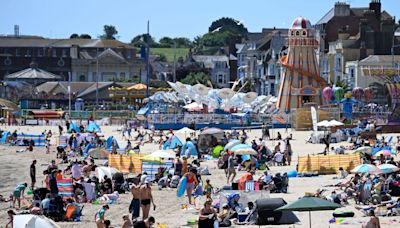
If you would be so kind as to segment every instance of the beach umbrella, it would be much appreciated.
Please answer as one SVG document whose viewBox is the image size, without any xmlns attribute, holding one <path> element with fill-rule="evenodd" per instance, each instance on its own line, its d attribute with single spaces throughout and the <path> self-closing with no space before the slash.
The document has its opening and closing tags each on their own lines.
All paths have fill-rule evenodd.
<svg viewBox="0 0 400 228">
<path fill-rule="evenodd" d="M 205 96 L 207 95 L 209 90 L 211 89 L 202 84 L 197 84 L 193 86 L 193 91 L 200 95 L 201 96 Z"/>
<path fill-rule="evenodd" d="M 359 165 L 352 170 L 350 171 L 353 173 L 361 173 L 378 174 L 383 172 L 379 169 L 379 168 L 374 165 L 366 164 L 363 164 Z"/>
<path fill-rule="evenodd" d="M 174 151 L 170 149 L 166 149 L 168 150 L 157 150 L 150 154 L 154 157 L 158 157 L 164 159 L 172 159 L 176 157 L 176 155 Z"/>
<path fill-rule="evenodd" d="M 256 99 L 258 95 L 257 93 L 253 92 L 249 92 L 245 94 L 243 98 L 243 102 L 246 103 L 250 103 Z"/>
<path fill-rule="evenodd" d="M 233 147 L 239 144 L 241 144 L 241 141 L 239 140 L 233 140 L 231 141 L 230 141 L 225 145 L 224 150 L 226 150 L 224 151 L 229 150 Z"/>
<path fill-rule="evenodd" d="M 330 122 L 329 120 L 329 125 L 333 127 L 336 126 L 343 126 L 344 124 L 343 123 L 336 120 L 331 120 Z"/>
<path fill-rule="evenodd" d="M 386 157 L 393 155 L 395 154 L 391 152 L 393 151 L 387 150 L 381 150 L 373 154 L 374 157 L 378 157 L 382 155 Z"/>
<path fill-rule="evenodd" d="M 341 207 L 341 205 L 316 197 L 303 197 L 292 203 L 290 203 L 276 209 L 274 210 L 277 211 L 308 211 L 309 213 L 309 221 L 310 227 L 312 227 L 311 218 L 311 211 L 312 211 L 334 210 Z"/>
<path fill-rule="evenodd" d="M 16 215 L 14 216 L 12 226 L 15 227 L 31 227 L 50 228 L 57 228 L 61 227 L 59 226 L 52 220 L 44 216 L 35 215 L 31 214 L 19 214 L 21 215 Z"/>
<path fill-rule="evenodd" d="M 229 88 L 222 88 L 224 89 L 220 89 L 218 92 L 218 96 L 222 99 L 229 99 L 233 97 L 235 93 L 234 91 Z"/>
<path fill-rule="evenodd" d="M 360 147 L 356 149 L 353 153 L 365 153 L 370 154 L 374 151 L 373 150 L 371 147 L 367 146 L 362 146 L 364 147 Z"/>
<path fill-rule="evenodd" d="M 325 120 L 322 121 L 317 123 L 317 126 L 320 127 L 329 127 L 330 125 L 329 121 Z"/>
<path fill-rule="evenodd" d="M 397 166 L 390 164 L 381 164 L 383 165 L 379 165 L 378 167 L 382 172 L 382 173 L 386 174 L 396 172 L 400 170 L 400 168 L 397 167 Z"/>
<path fill-rule="evenodd" d="M 232 151 L 237 155 L 255 155 L 259 154 L 249 145 L 245 144 L 238 144 L 230 149 L 230 151 Z"/>
<path fill-rule="evenodd" d="M 200 132 L 200 135 L 210 135 L 217 134 L 225 132 L 224 131 L 218 128 L 208 128 L 204 129 L 204 130 Z"/>
<path fill-rule="evenodd" d="M 162 163 L 162 161 L 161 157 L 152 155 L 153 154 L 149 154 L 139 159 L 145 162 L 156 163 Z"/>
<path fill-rule="evenodd" d="M 190 134 L 195 132 L 195 130 L 193 130 L 187 127 L 183 127 L 185 128 L 182 128 L 179 130 L 175 132 L 179 134 L 184 134 L 185 136 L 186 139 L 186 135 L 190 135 Z"/>
</svg>

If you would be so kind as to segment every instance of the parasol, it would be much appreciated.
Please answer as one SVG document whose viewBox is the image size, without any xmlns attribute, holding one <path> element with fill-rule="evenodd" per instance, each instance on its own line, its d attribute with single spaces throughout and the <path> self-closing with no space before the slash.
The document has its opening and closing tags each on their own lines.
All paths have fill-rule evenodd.
<svg viewBox="0 0 400 228">
<path fill-rule="evenodd" d="M 258 95 L 256 94 L 258 93 L 253 92 L 249 92 L 245 94 L 243 98 L 243 102 L 246 103 L 250 103 L 256 99 Z"/>
</svg>

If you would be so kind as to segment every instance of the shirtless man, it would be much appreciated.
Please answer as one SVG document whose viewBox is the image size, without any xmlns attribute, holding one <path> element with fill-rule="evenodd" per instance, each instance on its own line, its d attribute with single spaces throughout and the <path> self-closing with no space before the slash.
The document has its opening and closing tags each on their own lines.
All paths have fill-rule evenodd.
<svg viewBox="0 0 400 228">
<path fill-rule="evenodd" d="M 132 221 L 135 222 L 136 220 L 140 215 L 140 194 L 141 196 L 140 186 L 139 181 L 140 183 L 140 178 L 136 177 L 131 188 L 132 197 L 133 197 L 130 205 L 129 210 L 132 214 Z"/>
<path fill-rule="evenodd" d="M 155 211 L 156 206 L 154 203 L 151 190 L 151 187 L 148 180 L 145 180 L 143 185 L 140 186 L 140 200 L 141 206 L 143 213 L 143 217 L 142 219 L 144 220 L 148 218 L 151 204 L 152 203 Z"/>
</svg>

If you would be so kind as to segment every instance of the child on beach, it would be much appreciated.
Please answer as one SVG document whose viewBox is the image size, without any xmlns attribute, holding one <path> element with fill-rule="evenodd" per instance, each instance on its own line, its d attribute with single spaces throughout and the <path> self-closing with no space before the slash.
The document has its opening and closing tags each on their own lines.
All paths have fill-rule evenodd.
<svg viewBox="0 0 400 228">
<path fill-rule="evenodd" d="M 213 187 L 210 183 L 210 180 L 208 179 L 206 179 L 206 184 L 204 186 L 204 192 L 206 196 L 207 199 L 211 199 L 211 196 L 213 191 Z"/>
</svg>

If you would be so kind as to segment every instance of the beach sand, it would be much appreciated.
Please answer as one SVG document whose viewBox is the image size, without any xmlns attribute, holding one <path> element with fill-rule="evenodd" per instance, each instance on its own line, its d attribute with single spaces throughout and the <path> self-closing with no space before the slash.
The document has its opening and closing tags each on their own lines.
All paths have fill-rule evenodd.
<svg viewBox="0 0 400 228">
<path fill-rule="evenodd" d="M 34 148 L 34 152 L 15 153 L 23 147 L 12 147 L 5 145 L 0 145 L 0 194 L 8 196 L 17 184 L 24 182 L 30 183 L 29 172 L 29 166 L 34 158 L 37 160 L 37 186 L 42 186 L 42 172 L 47 166 L 50 161 L 55 158 L 55 152 L 48 154 L 45 153 L 45 148 Z M 155 211 L 151 210 L 150 214 L 156 218 L 156 223 L 167 224 L 167 227 L 186 227 L 187 220 L 199 216 L 195 213 L 182 211 L 181 204 L 187 203 L 187 198 L 178 199 L 176 196 L 176 190 L 169 190 L 167 189 L 159 190 L 154 187 L 153 194 L 157 208 Z M 288 194 L 270 194 L 271 198 L 280 197 L 284 198 L 286 202 L 292 202 L 304 195 L 305 192 L 313 192 L 325 185 L 336 184 L 338 180 L 333 179 L 334 175 L 327 175 L 309 178 L 290 178 Z M 304 139 L 308 138 L 311 132 L 307 131 L 294 131 L 290 130 L 286 134 L 284 129 L 272 130 L 272 135 L 276 135 L 276 131 L 280 131 L 283 137 L 292 132 L 294 139 L 291 143 L 293 151 L 293 162 L 291 166 L 278 167 L 271 167 L 271 173 L 282 172 L 295 169 L 298 156 L 321 152 L 325 146 L 321 144 L 306 144 Z M 128 208 L 131 198 L 130 193 L 121 195 L 118 203 L 110 206 L 110 210 L 106 212 L 106 219 L 111 220 L 112 225 L 119 227 L 122 223 L 122 215 L 128 212 Z M 101 205 L 85 204 L 82 217 L 80 222 L 64 222 L 58 224 L 62 227 L 95 227 L 94 215 Z M 313 227 L 361 227 L 360 224 L 347 225 L 329 224 L 328 222 L 332 215 L 332 211 L 317 211 L 311 213 Z M 2 129 L 11 131 L 17 129 L 25 133 L 39 133 L 45 130 L 51 129 L 54 134 L 52 141 L 54 151 L 58 132 L 58 128 L 54 126 L 3 126 Z M 202 163 L 202 166 L 207 165 L 212 175 L 204 177 L 211 180 L 212 185 L 216 187 L 222 187 L 226 182 L 225 173 L 221 170 L 216 168 L 216 161 L 209 161 Z M 302 224 L 291 225 L 269 226 L 267 227 L 309 227 L 309 223 L 308 212 L 295 212 Z M 117 130 L 117 126 L 103 126 L 102 131 L 106 137 L 114 135 L 123 147 L 121 135 Z M 8 203 L 0 203 L 0 228 L 6 224 L 7 218 Z M 400 223 L 390 224 L 390 221 L 395 219 L 399 221 L 400 217 L 381 217 L 382 227 L 400 227 Z M 365 221 L 369 219 L 361 216 L 362 214 L 355 210 L 353 200 L 352 205 L 347 208 L 357 213 L 356 216 L 349 221 Z M 148 153 L 158 149 L 158 145 L 152 144 L 147 144 L 141 148 L 141 152 Z M 248 142 L 261 136 L 261 130 L 253 130 L 248 133 L 249 137 Z M 268 141 L 270 147 L 275 145 L 277 141 Z M 331 146 L 346 145 L 345 141 L 338 144 L 334 144 Z M 262 176 L 262 171 L 257 171 L 256 176 Z M 233 226 L 236 227 L 259 227 L 257 226 Z M 102 164 L 103 161 L 97 160 L 96 164 Z M 244 172 L 239 172 L 237 176 L 239 176 Z M 330 193 L 333 189 L 328 188 Z M 181 139 L 185 136 L 179 136 Z"/>
</svg>

